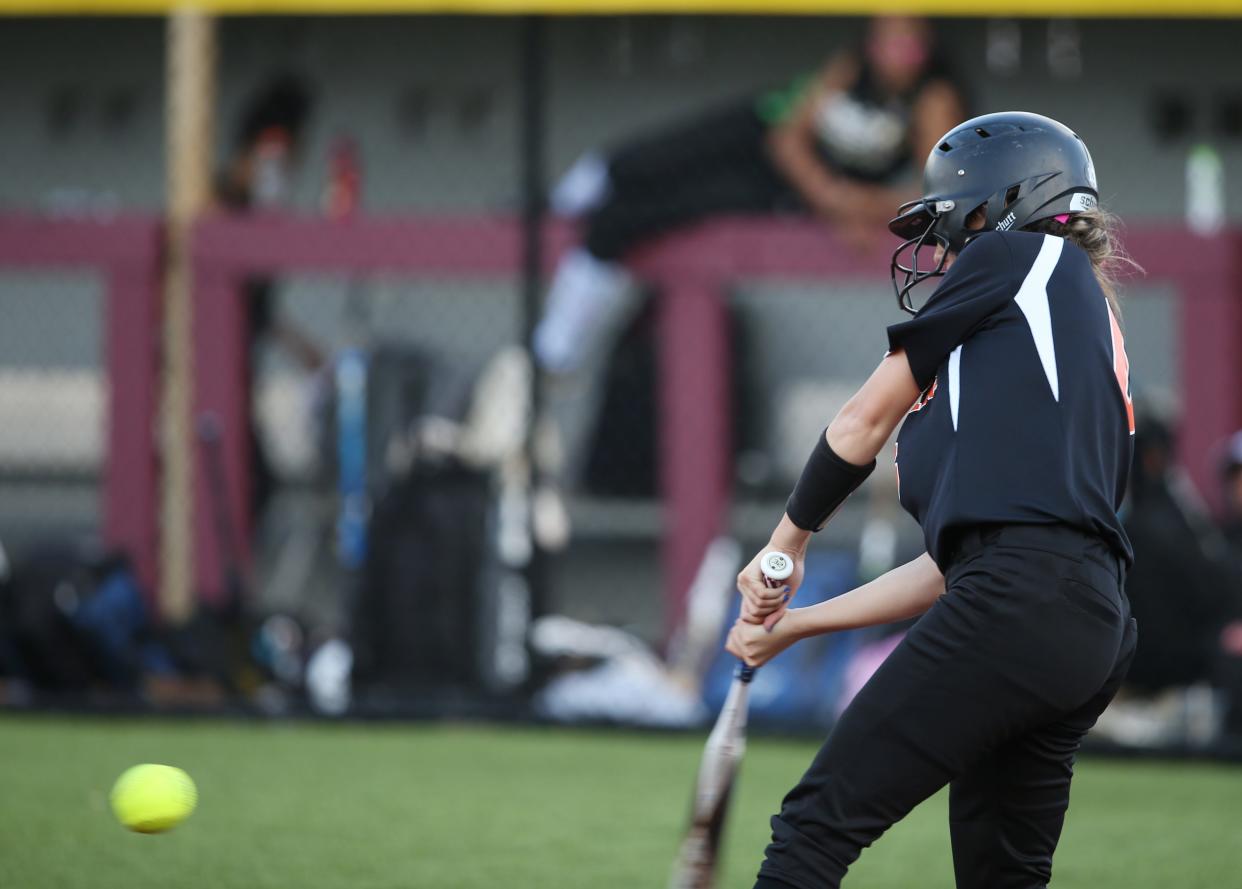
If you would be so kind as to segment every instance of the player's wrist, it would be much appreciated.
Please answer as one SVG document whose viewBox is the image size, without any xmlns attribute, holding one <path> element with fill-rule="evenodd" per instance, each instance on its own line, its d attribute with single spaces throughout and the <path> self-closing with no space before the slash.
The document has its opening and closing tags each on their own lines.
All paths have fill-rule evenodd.
<svg viewBox="0 0 1242 889">
<path fill-rule="evenodd" d="M 776 627 L 784 632 L 794 641 L 799 641 L 820 634 L 806 608 L 795 608 L 788 610 Z"/>
<path fill-rule="evenodd" d="M 778 550 L 791 556 L 797 561 L 801 561 L 805 556 L 812 533 L 796 526 L 786 514 L 772 533 L 766 550 Z"/>
</svg>

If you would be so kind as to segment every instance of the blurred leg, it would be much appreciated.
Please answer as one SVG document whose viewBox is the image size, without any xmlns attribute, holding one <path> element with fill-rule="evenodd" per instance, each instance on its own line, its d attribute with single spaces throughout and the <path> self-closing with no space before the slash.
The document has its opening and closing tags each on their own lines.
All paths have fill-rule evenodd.
<svg viewBox="0 0 1242 889">
<path fill-rule="evenodd" d="M 617 186 L 615 191 L 589 219 L 584 243 L 590 254 L 602 260 L 616 260 L 648 240 L 682 226 L 716 215 L 773 212 L 787 201 L 789 190 L 767 164 L 753 162 L 723 165 L 708 164 L 685 171 L 677 170 L 641 189 Z"/>
<path fill-rule="evenodd" d="M 770 211 L 789 203 L 790 190 L 771 165 L 766 148 L 767 128 L 747 105 L 700 117 L 681 127 L 663 131 L 630 144 L 614 154 L 609 164 L 609 196 L 589 219 L 585 245 L 592 255 L 602 259 L 617 259 L 647 239 L 712 214 Z"/>
<path fill-rule="evenodd" d="M 764 128 L 749 109 L 732 109 L 628 145 L 612 159 L 606 198 L 588 219 L 583 246 L 564 255 L 555 273 L 533 344 L 540 366 L 554 377 L 546 403 L 561 435 L 566 467 L 563 479 L 572 484 L 585 460 L 584 442 L 597 411 L 602 383 L 600 375 L 616 343 L 643 299 L 622 260 L 630 250 L 667 231 L 714 214 L 771 210 L 788 192 L 765 161 Z"/>
<path fill-rule="evenodd" d="M 752 165 L 760 155 L 767 130 L 748 102 L 713 110 L 674 126 L 660 129 L 630 141 L 610 154 L 609 171 L 611 183 L 616 189 L 634 192 L 657 192 L 671 179 L 692 177 L 708 169 Z"/>
<path fill-rule="evenodd" d="M 770 208 L 782 190 L 769 168 L 750 157 L 763 134 L 746 130 L 745 123 L 712 121 L 706 133 L 689 130 L 631 148 L 613 167 L 629 171 L 609 184 L 608 196 L 589 218 L 583 246 L 566 254 L 559 263 L 550 286 L 544 314 L 537 329 L 533 346 L 543 368 L 553 373 L 574 372 L 595 353 L 608 354 L 617 335 L 637 305 L 632 279 L 621 260 L 628 251 L 650 238 L 709 215 L 727 212 L 751 212 Z M 736 163 L 720 163 L 722 156 L 736 155 Z"/>
<path fill-rule="evenodd" d="M 602 260 L 581 247 L 562 256 L 554 274 L 541 319 L 535 331 L 533 344 L 536 357 L 543 369 L 554 374 L 575 372 L 597 355 L 610 353 L 612 344 L 638 304 L 632 277 L 624 266 L 617 262 Z"/>
</svg>

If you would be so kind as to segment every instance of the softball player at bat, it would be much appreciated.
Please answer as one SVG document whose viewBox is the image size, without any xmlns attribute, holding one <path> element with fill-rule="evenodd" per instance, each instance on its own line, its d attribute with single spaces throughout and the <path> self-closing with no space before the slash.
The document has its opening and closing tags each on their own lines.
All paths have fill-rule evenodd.
<svg viewBox="0 0 1242 889">
<path fill-rule="evenodd" d="M 767 547 L 788 553 L 796 564 L 788 588 L 768 589 L 754 560 L 738 577 L 744 613 L 729 635 L 728 649 L 751 665 L 759 666 L 802 637 L 923 615 L 849 707 L 777 815 L 755 889 L 836 888 L 859 853 L 920 802 L 949 784 L 952 851 L 958 889 L 1033 889 L 1047 885 L 1068 801 L 1073 761 L 1081 739 L 1116 692 L 1132 657 L 1137 635 L 1122 585 L 1133 554 L 1116 513 L 1123 496 L 1134 426 L 1125 355 L 1111 273 L 1124 258 L 1101 209 L 1091 156 L 1080 138 L 1062 124 L 1039 115 L 1009 111 L 971 119 L 948 132 L 931 152 L 924 173 L 925 198 L 903 206 L 889 228 L 905 240 L 891 261 L 898 301 L 914 317 L 888 328 L 889 354 L 821 435 Z M 897 452 L 900 500 L 923 528 L 928 553 L 845 595 L 808 608 L 785 610 L 784 599 L 800 584 L 807 541 L 874 469 L 877 452 L 904 417 Z M 917 313 L 909 293 L 918 282 L 943 274 L 943 281 Z"/>
</svg>

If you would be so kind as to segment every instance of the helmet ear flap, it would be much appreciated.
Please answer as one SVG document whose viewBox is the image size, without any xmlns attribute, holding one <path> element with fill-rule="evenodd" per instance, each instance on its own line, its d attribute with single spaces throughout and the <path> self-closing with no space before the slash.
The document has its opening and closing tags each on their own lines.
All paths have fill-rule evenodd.
<svg viewBox="0 0 1242 889">
<path fill-rule="evenodd" d="M 994 230 L 1005 231 L 1022 229 L 1030 224 L 1032 215 L 1038 212 L 1044 204 L 1044 198 L 1041 193 L 1044 186 L 1061 176 L 1057 171 L 1031 177 L 1010 185 L 1003 191 L 998 191 L 989 202 L 989 211 L 983 230 Z"/>
<path fill-rule="evenodd" d="M 987 202 L 988 211 L 983 225 L 980 231 L 1006 231 L 1016 227 L 1017 215 L 1023 200 L 1031 190 L 1031 179 L 1009 185 L 1002 191 L 997 191 Z"/>
</svg>

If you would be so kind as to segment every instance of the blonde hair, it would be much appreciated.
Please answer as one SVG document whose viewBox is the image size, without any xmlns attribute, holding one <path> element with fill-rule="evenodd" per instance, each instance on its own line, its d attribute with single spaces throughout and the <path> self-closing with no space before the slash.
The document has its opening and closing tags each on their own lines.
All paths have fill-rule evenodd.
<svg viewBox="0 0 1242 889">
<path fill-rule="evenodd" d="M 1099 207 L 1091 210 L 1073 214 L 1064 224 L 1053 218 L 1044 219 L 1027 226 L 1026 230 L 1059 236 L 1081 248 L 1089 257 L 1099 283 L 1119 323 L 1121 319 L 1120 300 L 1117 286 L 1122 275 L 1144 272 L 1143 268 L 1125 252 L 1119 237 L 1121 222 L 1115 215 Z"/>
</svg>

